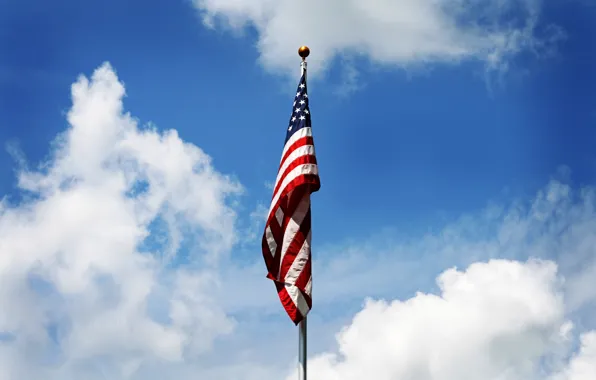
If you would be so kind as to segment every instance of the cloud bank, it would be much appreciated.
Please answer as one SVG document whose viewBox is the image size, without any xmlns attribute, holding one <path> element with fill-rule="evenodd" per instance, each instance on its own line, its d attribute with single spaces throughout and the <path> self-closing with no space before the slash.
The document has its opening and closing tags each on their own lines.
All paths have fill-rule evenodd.
<svg viewBox="0 0 596 380">
<path fill-rule="evenodd" d="M 309 60 L 316 74 L 337 57 L 363 57 L 376 64 L 405 68 L 417 67 L 429 63 L 455 63 L 467 60 L 477 60 L 483 62 L 489 70 L 507 70 L 511 58 L 522 52 L 540 52 L 561 36 L 561 31 L 554 27 L 540 24 L 541 0 L 368 0 L 329 0 L 325 1 L 307 0 L 298 2 L 289 0 L 192 0 L 205 25 L 238 31 L 247 28 L 254 28 L 258 36 L 257 45 L 262 63 L 268 70 L 295 73 L 297 61 L 296 48 L 304 44 L 310 46 L 313 52 Z"/>
<path fill-rule="evenodd" d="M 124 87 L 109 64 L 101 65 L 90 78 L 80 77 L 72 87 L 72 107 L 68 113 L 69 128 L 57 138 L 47 162 L 30 169 L 24 157 L 19 157 L 18 183 L 23 199 L 3 199 L 0 205 L 0 380 L 128 379 L 199 378 L 272 380 L 291 376 L 296 334 L 274 335 L 270 305 L 276 305 L 280 318 L 289 325 L 259 267 L 257 271 L 235 263 L 229 254 L 242 239 L 233 205 L 242 190 L 241 184 L 214 169 L 208 156 L 195 145 L 182 141 L 175 131 L 144 127 L 123 110 Z M 596 265 L 596 192 L 589 187 L 577 192 L 554 180 L 527 206 L 488 209 L 484 214 L 447 226 L 443 230 L 407 244 L 392 243 L 391 251 L 380 252 L 373 246 L 353 247 L 321 261 L 317 279 L 318 296 L 313 318 L 337 309 L 332 298 L 347 296 L 336 284 L 345 284 L 351 296 L 361 299 L 385 285 L 385 295 L 368 299 L 352 319 L 340 318 L 320 331 L 311 323 L 313 347 L 331 331 L 337 333 L 335 341 L 313 352 L 309 373 L 313 379 L 446 380 L 591 380 L 596 378 L 596 334 L 593 313 L 581 314 L 596 299 L 590 279 Z M 396 297 L 405 280 L 417 286 L 416 277 L 434 276 L 436 267 L 425 267 L 430 262 L 438 263 L 436 290 Z M 238 291 L 238 276 L 243 275 L 242 292 Z M 413 261 L 427 264 L 408 267 Z"/>
</svg>

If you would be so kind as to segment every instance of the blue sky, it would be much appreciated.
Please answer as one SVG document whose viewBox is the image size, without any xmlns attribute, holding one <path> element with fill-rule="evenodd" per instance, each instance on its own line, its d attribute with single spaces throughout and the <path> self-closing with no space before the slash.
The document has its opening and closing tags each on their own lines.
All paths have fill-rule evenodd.
<svg viewBox="0 0 596 380">
<path fill-rule="evenodd" d="M 291 372 L 297 333 L 280 308 L 261 261 L 259 239 L 281 149 L 300 64 L 295 50 L 303 43 L 311 46 L 309 92 L 322 187 L 313 197 L 314 306 L 312 316 L 313 378 L 330 379 L 369 376 L 385 379 L 408 376 L 415 380 L 468 379 L 480 373 L 490 377 L 585 380 L 576 363 L 590 362 L 589 345 L 594 343 L 596 293 L 589 284 L 596 271 L 594 192 L 596 184 L 596 51 L 594 45 L 596 6 L 588 1 L 538 0 L 474 1 L 382 1 L 339 3 L 204 0 L 65 2 L 0 1 L 0 140 L 6 147 L 0 154 L 0 255 L 0 272 L 7 291 L 1 298 L 0 348 L 10 360 L 0 361 L 8 378 L 81 378 L 150 379 L 201 373 L 210 378 L 280 378 Z M 418 320 L 440 327 L 427 330 L 458 347 L 462 359 L 477 351 L 479 364 L 459 372 L 445 363 L 449 350 L 436 343 L 431 351 L 442 360 L 433 364 L 422 354 L 399 366 L 392 358 L 405 356 L 394 340 L 425 341 Z M 515 354 L 532 362 L 560 363 L 529 370 L 512 358 L 495 359 L 493 343 L 506 338 L 525 349 Z M 511 314 L 474 314 L 494 295 Z M 468 323 L 490 327 L 466 332 L 456 313 L 477 316 Z M 371 341 L 386 358 L 377 363 L 362 352 Z M 447 306 L 416 295 L 417 291 L 438 294 Z M 145 186 L 138 196 L 122 195 L 141 184 Z M 537 338 L 530 332 L 538 325 L 546 335 Z M 530 313 L 519 307 L 538 299 Z M 477 340 L 457 340 L 458 334 L 478 336 Z M 139 329 L 109 330 L 120 323 Z M 492 291 L 512 282 L 517 289 Z M 388 326 L 385 332 L 372 331 L 372 326 Z M 472 294 L 464 294 L 465 283 L 472 284 Z M 519 329 L 509 315 L 519 315 Z M 562 334 L 572 322 L 574 332 Z"/>
</svg>

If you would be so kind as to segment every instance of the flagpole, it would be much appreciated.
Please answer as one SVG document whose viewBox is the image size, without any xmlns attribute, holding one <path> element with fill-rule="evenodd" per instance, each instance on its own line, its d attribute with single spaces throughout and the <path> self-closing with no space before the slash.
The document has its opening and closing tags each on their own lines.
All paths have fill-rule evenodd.
<svg viewBox="0 0 596 380">
<path fill-rule="evenodd" d="M 307 317 L 305 316 L 299 324 L 299 380 L 307 380 Z M 310 49 L 306 46 L 301 46 L 298 51 L 299 55 L 302 59 L 300 67 L 301 69 L 301 77 L 307 75 L 306 72 L 307 63 L 306 60 L 310 53 Z"/>
<path fill-rule="evenodd" d="M 307 380 L 307 317 L 305 316 L 303 320 L 299 324 L 299 380 Z"/>
</svg>

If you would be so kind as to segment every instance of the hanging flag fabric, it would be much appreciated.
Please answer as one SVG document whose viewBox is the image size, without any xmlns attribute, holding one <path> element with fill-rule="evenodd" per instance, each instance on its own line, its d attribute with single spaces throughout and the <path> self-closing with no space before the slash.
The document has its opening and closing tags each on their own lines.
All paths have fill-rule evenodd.
<svg viewBox="0 0 596 380">
<path fill-rule="evenodd" d="M 296 325 L 305 317 L 312 307 L 311 234 L 311 213 L 310 194 L 319 190 L 320 183 L 311 126 L 311 119 L 306 82 L 306 70 L 303 62 L 304 68 L 296 93 L 282 154 L 262 241 L 262 251 L 268 272 L 267 277 L 274 281 L 281 303 L 292 320 Z"/>
</svg>

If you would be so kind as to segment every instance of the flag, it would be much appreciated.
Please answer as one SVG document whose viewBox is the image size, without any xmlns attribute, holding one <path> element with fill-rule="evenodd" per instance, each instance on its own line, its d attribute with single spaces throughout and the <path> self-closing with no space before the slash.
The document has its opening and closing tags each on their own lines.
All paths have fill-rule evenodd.
<svg viewBox="0 0 596 380">
<path fill-rule="evenodd" d="M 320 183 L 311 127 L 311 119 L 306 82 L 306 70 L 305 65 L 296 93 L 282 154 L 262 241 L 262 251 L 268 272 L 267 277 L 274 281 L 281 303 L 292 320 L 296 325 L 306 316 L 312 306 L 311 237 L 311 213 L 310 194 L 319 190 Z"/>
</svg>

